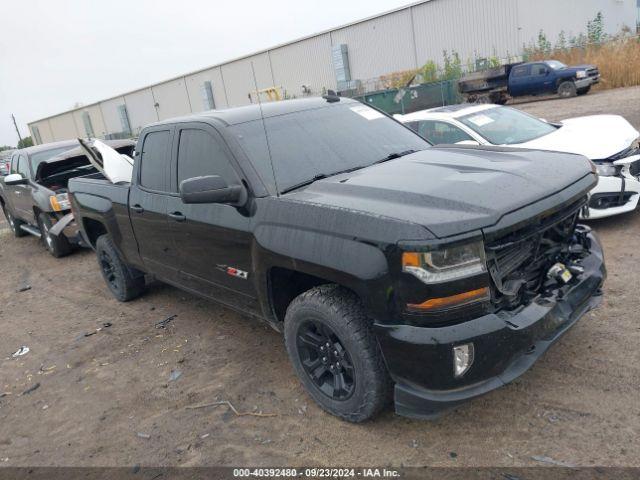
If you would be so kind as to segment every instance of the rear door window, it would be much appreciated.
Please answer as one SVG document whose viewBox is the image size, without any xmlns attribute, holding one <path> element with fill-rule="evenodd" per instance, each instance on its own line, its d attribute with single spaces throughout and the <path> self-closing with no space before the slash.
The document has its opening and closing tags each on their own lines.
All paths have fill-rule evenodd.
<svg viewBox="0 0 640 480">
<path fill-rule="evenodd" d="M 512 71 L 511 76 L 515 78 L 528 76 L 529 72 L 529 66 L 525 65 L 524 66 L 520 66 L 514 67 Z"/>
<path fill-rule="evenodd" d="M 139 172 L 140 185 L 144 188 L 151 190 L 165 192 L 169 190 L 169 183 L 167 174 L 168 170 L 171 152 L 171 130 L 162 130 L 149 132 L 145 137 L 140 158 L 140 174 Z"/>
<path fill-rule="evenodd" d="M 222 177 L 229 185 L 238 183 L 238 177 L 232 166 L 229 154 L 226 149 L 224 144 L 218 134 L 200 129 L 185 128 L 180 131 L 177 172 L 178 185 L 185 179 L 202 176 L 215 175 Z"/>
</svg>

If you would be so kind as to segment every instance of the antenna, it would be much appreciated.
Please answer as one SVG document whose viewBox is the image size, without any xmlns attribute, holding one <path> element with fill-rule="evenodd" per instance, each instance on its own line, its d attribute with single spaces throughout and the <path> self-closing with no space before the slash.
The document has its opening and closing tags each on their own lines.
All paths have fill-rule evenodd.
<svg viewBox="0 0 640 480">
<path fill-rule="evenodd" d="M 280 192 L 279 190 L 275 173 L 275 170 L 272 158 L 270 144 L 264 116 L 260 97 L 260 93 L 258 89 L 257 79 L 256 75 L 253 61 L 251 61 L 251 67 L 254 83 L 256 93 L 260 112 L 261 120 L 265 136 L 269 158 L 275 186 L 276 190 L 276 196 L 280 197 Z"/>
</svg>

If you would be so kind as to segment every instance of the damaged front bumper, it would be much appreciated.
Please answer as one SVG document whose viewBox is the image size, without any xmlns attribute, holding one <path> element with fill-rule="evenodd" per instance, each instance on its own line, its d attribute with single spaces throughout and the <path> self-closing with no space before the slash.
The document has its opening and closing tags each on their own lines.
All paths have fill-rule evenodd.
<svg viewBox="0 0 640 480">
<path fill-rule="evenodd" d="M 581 219 L 596 219 L 608 217 L 633 211 L 637 208 L 640 198 L 640 182 L 637 178 L 627 174 L 628 175 L 608 176 L 599 176 L 597 185 L 590 191 L 588 207 L 581 215 Z"/>
<path fill-rule="evenodd" d="M 72 212 L 69 212 L 57 221 L 49 231 L 49 234 L 54 237 L 64 236 L 72 244 L 78 245 L 83 247 L 87 246 L 84 240 L 79 227 Z"/>
<path fill-rule="evenodd" d="M 590 233 L 591 253 L 583 261 L 584 273 L 570 283 L 558 288 L 549 296 L 536 298 L 532 303 L 515 311 L 502 311 L 459 324 L 440 328 L 376 324 L 375 329 L 388 369 L 395 383 L 395 410 L 400 415 L 417 418 L 431 418 L 448 409 L 507 384 L 528 370 L 538 358 L 587 312 L 600 304 L 601 288 L 606 277 L 606 271 L 602 250 L 596 236 Z M 453 347 L 470 343 L 474 345 L 474 359 L 468 371 L 460 378 L 454 378 Z"/>
</svg>

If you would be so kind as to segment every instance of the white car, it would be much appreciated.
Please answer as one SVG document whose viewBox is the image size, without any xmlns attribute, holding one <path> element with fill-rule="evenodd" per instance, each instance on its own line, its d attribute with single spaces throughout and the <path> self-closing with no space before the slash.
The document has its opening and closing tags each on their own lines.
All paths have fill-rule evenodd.
<svg viewBox="0 0 640 480">
<path fill-rule="evenodd" d="M 640 196 L 640 155 L 639 132 L 620 115 L 598 115 L 572 118 L 556 123 L 550 123 L 513 108 L 495 105 L 461 104 L 394 116 L 434 144 L 455 144 L 494 145 L 572 153 L 584 155 L 595 163 L 599 177 L 598 184 L 591 190 L 588 208 L 582 217 L 594 219 L 606 217 L 636 210 Z"/>
</svg>

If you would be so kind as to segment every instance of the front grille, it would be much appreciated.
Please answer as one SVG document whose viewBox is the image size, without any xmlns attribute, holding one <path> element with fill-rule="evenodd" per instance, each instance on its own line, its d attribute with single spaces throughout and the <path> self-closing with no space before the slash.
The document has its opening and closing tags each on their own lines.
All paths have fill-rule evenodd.
<svg viewBox="0 0 640 480">
<path fill-rule="evenodd" d="M 492 280 L 492 302 L 497 309 L 510 309 L 527 303 L 530 299 L 539 294 L 546 279 L 546 274 L 550 267 L 560 259 L 568 250 L 572 240 L 580 209 L 586 204 L 586 197 L 562 210 L 540 218 L 531 224 L 496 239 L 486 244 L 487 263 Z"/>
<path fill-rule="evenodd" d="M 595 77 L 599 75 L 599 70 L 596 68 L 591 68 L 586 71 L 588 76 L 591 77 Z"/>
</svg>

